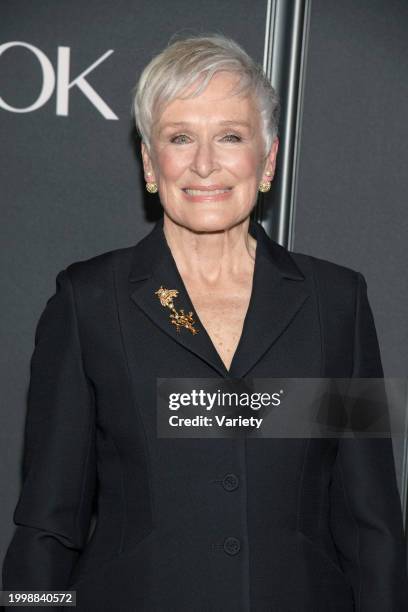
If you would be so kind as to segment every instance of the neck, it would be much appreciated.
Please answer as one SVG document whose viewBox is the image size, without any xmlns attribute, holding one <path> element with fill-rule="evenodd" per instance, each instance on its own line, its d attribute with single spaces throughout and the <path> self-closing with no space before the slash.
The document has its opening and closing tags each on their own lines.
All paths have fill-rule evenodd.
<svg viewBox="0 0 408 612">
<path fill-rule="evenodd" d="M 196 232 L 174 222 L 165 214 L 163 226 L 165 237 L 179 271 L 183 278 L 190 278 L 197 282 L 210 286 L 218 285 L 246 273 L 251 271 L 254 267 L 256 247 L 256 241 L 249 233 L 249 217 L 230 228 L 213 232 Z"/>
</svg>

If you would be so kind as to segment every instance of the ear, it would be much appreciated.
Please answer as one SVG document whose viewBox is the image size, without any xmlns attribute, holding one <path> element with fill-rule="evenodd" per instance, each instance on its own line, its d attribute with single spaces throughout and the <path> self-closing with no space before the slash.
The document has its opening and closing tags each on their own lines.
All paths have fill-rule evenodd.
<svg viewBox="0 0 408 612">
<path fill-rule="evenodd" d="M 268 155 L 265 163 L 264 170 L 263 180 L 267 180 L 272 181 L 275 173 L 276 165 L 276 161 L 279 144 L 279 139 L 276 137 L 271 147 L 271 149 Z"/>
<path fill-rule="evenodd" d="M 155 182 L 156 180 L 152 165 L 151 158 L 146 144 L 142 140 L 141 147 L 141 152 L 143 164 L 144 172 L 144 177 L 146 182 Z"/>
</svg>

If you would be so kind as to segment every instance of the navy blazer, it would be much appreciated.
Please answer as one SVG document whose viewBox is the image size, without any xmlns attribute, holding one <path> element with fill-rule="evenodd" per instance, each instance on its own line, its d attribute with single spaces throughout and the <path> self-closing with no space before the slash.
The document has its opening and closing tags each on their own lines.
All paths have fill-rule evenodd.
<svg viewBox="0 0 408 612">
<path fill-rule="evenodd" d="M 380 354 L 364 276 L 354 270 L 310 256 L 289 252 L 268 237 L 261 225 L 251 220 L 250 233 L 257 241 L 252 293 L 241 337 L 228 371 L 197 316 L 198 335 L 169 324 L 169 310 L 162 306 L 154 293 L 161 285 L 179 290 L 177 302 L 187 312 L 194 309 L 164 235 L 162 218 L 137 245 L 115 250 L 72 264 L 57 275 L 57 291 L 48 301 L 37 326 L 31 369 L 25 437 L 23 488 L 14 514 L 16 529 L 3 564 L 3 589 L 76 589 L 78 612 L 184 611 L 189 612 L 405 612 L 408 608 L 408 591 L 401 508 L 390 439 L 313 438 L 289 439 L 164 439 L 156 434 L 156 378 L 327 377 L 383 377 Z"/>
</svg>

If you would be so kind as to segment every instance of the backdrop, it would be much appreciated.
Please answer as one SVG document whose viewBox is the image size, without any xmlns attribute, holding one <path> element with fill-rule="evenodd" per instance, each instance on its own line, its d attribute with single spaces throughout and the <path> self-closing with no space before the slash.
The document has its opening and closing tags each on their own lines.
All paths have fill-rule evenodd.
<svg viewBox="0 0 408 612">
<path fill-rule="evenodd" d="M 70 263 L 112 249 L 136 244 L 149 230 L 161 211 L 157 198 L 145 197 L 138 142 L 130 119 L 131 91 L 144 65 L 177 33 L 219 32 L 233 37 L 261 64 L 264 60 L 264 51 L 268 38 L 267 17 L 282 3 L 265 0 L 206 0 L 205 4 L 196 0 L 114 0 L 59 0 L 3 0 L 0 6 L 1 236 L 1 300 L 0 339 L 1 343 L 0 470 L 1 497 L 0 516 L 0 564 L 13 531 L 12 516 L 20 488 L 20 467 L 30 359 L 33 350 L 35 326 L 48 298 L 55 292 L 55 274 Z M 294 248 L 360 270 L 366 276 L 387 376 L 407 376 L 408 346 L 406 248 L 404 244 L 408 222 L 408 214 L 404 198 L 407 191 L 407 127 L 405 108 L 408 91 L 407 48 L 408 5 L 402 0 L 312 0 L 303 43 L 306 55 L 302 100 L 298 153 L 299 164 L 293 187 L 296 197 L 292 205 L 295 222 Z M 400 439 L 395 445 L 400 488 L 403 494 L 405 447 Z"/>
</svg>

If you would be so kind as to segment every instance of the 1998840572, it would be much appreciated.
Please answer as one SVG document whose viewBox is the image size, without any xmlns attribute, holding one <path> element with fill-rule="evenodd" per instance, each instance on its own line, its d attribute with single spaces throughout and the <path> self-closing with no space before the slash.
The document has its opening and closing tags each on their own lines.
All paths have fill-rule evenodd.
<svg viewBox="0 0 408 612">
<path fill-rule="evenodd" d="M 76 606 L 76 591 L 0 591 L 0 606 L 10 607 L 31 606 L 55 606 L 56 604 L 60 606 Z"/>
</svg>

